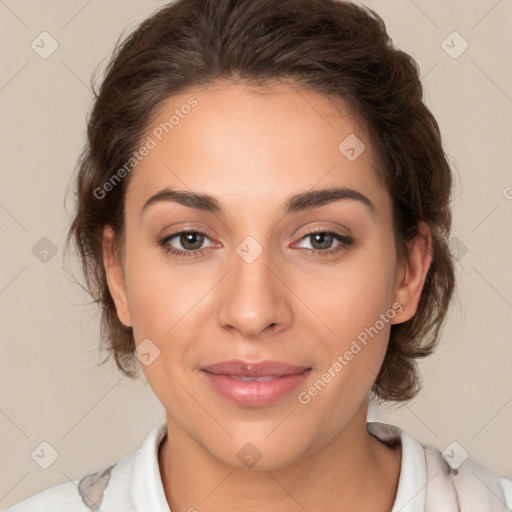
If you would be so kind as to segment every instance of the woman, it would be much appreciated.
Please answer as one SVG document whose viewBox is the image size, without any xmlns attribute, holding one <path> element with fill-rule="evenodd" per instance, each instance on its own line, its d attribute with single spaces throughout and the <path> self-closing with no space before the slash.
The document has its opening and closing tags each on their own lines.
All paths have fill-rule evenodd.
<svg viewBox="0 0 512 512">
<path fill-rule="evenodd" d="M 500 511 L 512 506 L 512 481 L 493 475 L 471 458 L 455 464 L 433 447 L 424 447 L 396 426 L 366 421 L 369 400 L 408 401 L 420 391 L 416 360 L 435 350 L 454 288 L 453 262 L 447 244 L 451 226 L 451 171 L 444 154 L 437 122 L 422 101 L 422 89 L 415 60 L 392 45 L 379 15 L 355 4 L 330 0 L 179 0 L 161 8 L 117 47 L 94 103 L 77 180 L 77 210 L 67 238 L 77 244 L 89 290 L 102 309 L 103 332 L 120 371 L 134 377 L 139 366 L 166 410 L 166 422 L 152 431 L 138 452 L 83 478 L 55 486 L 11 507 L 8 511 L 264 511 L 327 510 L 392 512 L 477 510 Z"/>
</svg>

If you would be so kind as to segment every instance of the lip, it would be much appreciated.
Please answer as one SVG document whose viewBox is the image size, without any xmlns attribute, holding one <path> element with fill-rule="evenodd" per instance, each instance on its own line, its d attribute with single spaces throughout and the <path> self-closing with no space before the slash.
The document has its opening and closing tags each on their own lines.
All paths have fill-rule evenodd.
<svg viewBox="0 0 512 512">
<path fill-rule="evenodd" d="M 241 360 L 232 360 L 217 363 L 201 368 L 201 372 L 215 391 L 225 398 L 239 405 L 255 407 L 268 405 L 281 399 L 299 386 L 310 373 L 311 367 L 299 366 L 280 361 L 272 361 L 252 362 Z M 240 380 L 246 378 L 257 378 L 266 380 Z"/>
<path fill-rule="evenodd" d="M 258 362 L 252 362 L 239 359 L 223 361 L 207 366 L 201 369 L 214 374 L 233 375 L 247 377 L 283 376 L 301 373 L 309 367 L 303 366 L 299 366 L 280 361 L 274 361 L 270 360 Z"/>
</svg>

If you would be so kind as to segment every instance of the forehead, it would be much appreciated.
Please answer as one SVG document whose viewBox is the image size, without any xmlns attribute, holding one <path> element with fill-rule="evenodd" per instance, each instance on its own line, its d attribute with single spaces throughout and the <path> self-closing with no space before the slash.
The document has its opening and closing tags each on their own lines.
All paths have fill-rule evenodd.
<svg viewBox="0 0 512 512">
<path fill-rule="evenodd" d="M 371 147 L 364 128 L 341 100 L 335 104 L 327 97 L 292 85 L 282 84 L 256 88 L 244 84 L 218 83 L 208 88 L 192 88 L 165 101 L 154 116 L 142 141 L 151 141 L 151 148 L 133 170 L 126 200 L 140 208 L 148 197 L 166 187 L 197 191 L 219 197 L 233 205 L 255 205 L 263 197 L 281 202 L 287 195 L 317 188 L 326 188 L 340 185 L 354 188 L 371 197 L 377 208 L 386 208 L 387 197 L 376 175 Z"/>
</svg>

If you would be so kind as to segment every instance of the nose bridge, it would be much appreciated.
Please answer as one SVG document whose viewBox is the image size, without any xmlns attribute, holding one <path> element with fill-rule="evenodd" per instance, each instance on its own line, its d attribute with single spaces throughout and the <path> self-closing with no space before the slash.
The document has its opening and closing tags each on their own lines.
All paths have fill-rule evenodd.
<svg viewBox="0 0 512 512">
<path fill-rule="evenodd" d="M 291 318 L 291 311 L 289 306 L 286 302 L 286 288 L 274 274 L 276 265 L 272 257 L 272 251 L 258 242 L 255 238 L 248 236 L 235 249 L 232 260 L 233 268 L 225 282 L 219 306 L 219 323 L 225 327 L 237 328 L 245 337 L 254 337 L 271 325 L 288 323 Z"/>
</svg>

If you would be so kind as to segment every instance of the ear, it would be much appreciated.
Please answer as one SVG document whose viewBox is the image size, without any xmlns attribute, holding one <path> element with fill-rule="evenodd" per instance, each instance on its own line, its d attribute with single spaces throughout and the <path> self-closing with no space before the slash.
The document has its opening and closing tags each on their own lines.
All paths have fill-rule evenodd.
<svg viewBox="0 0 512 512">
<path fill-rule="evenodd" d="M 123 267 L 114 245 L 114 232 L 110 226 L 105 226 L 103 234 L 103 258 L 109 291 L 114 301 L 119 319 L 126 327 L 132 326 L 128 305 Z"/>
<path fill-rule="evenodd" d="M 417 310 L 427 273 L 430 267 L 432 258 L 431 253 L 431 231 L 429 225 L 422 221 L 419 224 L 419 234 L 412 240 L 407 243 L 408 251 L 406 263 L 401 267 L 397 273 L 397 279 L 395 285 L 395 301 L 401 304 L 403 309 L 395 315 L 392 324 L 396 324 L 404 322 L 413 317 Z"/>
</svg>

